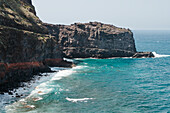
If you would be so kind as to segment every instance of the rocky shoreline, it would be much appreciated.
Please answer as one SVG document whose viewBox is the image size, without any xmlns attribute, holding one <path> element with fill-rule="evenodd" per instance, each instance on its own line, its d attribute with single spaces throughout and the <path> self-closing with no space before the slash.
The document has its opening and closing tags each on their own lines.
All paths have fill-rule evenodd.
<svg viewBox="0 0 170 113">
<path fill-rule="evenodd" d="M 35 75 L 45 72 L 51 72 L 50 67 L 71 67 L 75 65 L 70 62 L 64 61 L 63 58 L 102 58 L 118 57 L 147 58 L 154 57 L 153 52 L 137 52 L 135 45 L 135 41 L 133 37 L 133 33 L 128 29 L 123 28 L 119 28 L 115 26 L 98 22 L 81 23 L 77 23 L 70 25 L 55 25 L 44 23 L 36 16 L 36 12 L 31 0 L 1 0 L 0 3 L 0 93 L 8 91 L 20 86 L 21 82 L 28 81 Z"/>
<path fill-rule="evenodd" d="M 4 63 L 0 63 L 0 93 L 7 92 L 11 91 L 16 88 L 22 86 L 22 82 L 26 82 L 31 80 L 34 76 L 43 76 L 39 73 L 46 73 L 55 72 L 51 70 L 49 66 L 54 67 L 64 67 L 69 68 L 73 66 L 73 63 L 69 62 L 59 59 L 51 59 L 49 60 L 51 61 L 47 60 L 43 62 L 32 62 L 16 63 L 6 64 Z"/>
</svg>

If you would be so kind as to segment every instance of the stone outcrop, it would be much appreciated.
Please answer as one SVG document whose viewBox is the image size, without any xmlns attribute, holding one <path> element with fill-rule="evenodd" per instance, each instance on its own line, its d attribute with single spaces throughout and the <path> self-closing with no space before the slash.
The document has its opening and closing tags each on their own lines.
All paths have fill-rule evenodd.
<svg viewBox="0 0 170 113">
<path fill-rule="evenodd" d="M 112 25 L 100 23 L 101 22 L 91 22 L 89 23 L 76 23 L 69 26 L 59 26 L 59 43 L 60 43 L 64 53 L 65 57 L 70 58 L 89 58 L 87 57 L 100 58 L 119 57 L 129 57 L 136 53 L 135 43 L 134 41 L 133 34 L 129 29 L 119 28 Z"/>
<path fill-rule="evenodd" d="M 51 72 L 50 68 L 48 68 L 48 66 L 43 64 L 42 62 L 25 62 L 23 63 L 12 63 L 8 64 L 2 63 L 0 65 L 3 69 L 3 73 L 0 74 L 0 92 L 7 92 L 8 90 L 12 90 L 12 89 L 17 87 L 21 85 L 20 83 L 23 82 L 25 82 L 30 80 L 34 77 L 32 76 L 39 74 L 41 71 L 41 73 L 46 72 Z"/>
<path fill-rule="evenodd" d="M 77 23 L 70 25 L 56 25 L 44 24 L 49 30 L 50 32 L 53 36 L 57 37 L 57 41 L 61 47 L 63 51 L 64 57 L 69 58 L 90 58 L 88 57 L 97 58 L 101 58 L 120 57 L 131 57 L 135 58 L 148 57 L 153 57 L 153 54 L 150 52 L 139 52 L 139 54 L 136 50 L 135 43 L 133 36 L 133 33 L 128 29 L 115 27 L 115 26 L 98 22 L 91 22 L 89 23 Z"/>
<path fill-rule="evenodd" d="M 139 52 L 135 53 L 132 57 L 133 58 L 150 58 L 155 57 L 153 53 L 151 52 Z"/>
<path fill-rule="evenodd" d="M 8 90 L 18 86 L 21 82 L 30 80 L 33 76 L 33 75 L 37 74 L 41 72 L 47 72 L 51 71 L 49 67 L 50 66 L 54 66 L 71 67 L 73 63 L 69 63 L 63 60 L 63 58 L 62 51 L 57 42 L 57 40 L 55 36 L 51 36 L 46 26 L 43 25 L 43 24 L 36 15 L 35 11 L 34 6 L 32 6 L 31 0 L 0 0 L 0 92 L 4 91 L 8 91 Z M 52 62 L 47 62 L 47 59 L 51 61 L 54 61 Z"/>
<path fill-rule="evenodd" d="M 7 27 L 11 27 L 28 31 L 30 31 L 38 33 L 48 34 L 48 29 L 42 25 L 42 23 L 38 17 L 36 15 L 34 7 L 31 3 L 31 0 L 0 0 L 0 25 L 2 25 Z"/>
<path fill-rule="evenodd" d="M 58 45 L 54 37 L 47 34 L 44 34 L 36 33 L 28 31 L 17 29 L 10 27 L 1 26 L 0 29 L 0 51 L 0 58 L 1 62 L 13 63 L 22 62 L 23 62 L 42 61 L 47 58 L 62 58 L 62 55 Z"/>
</svg>

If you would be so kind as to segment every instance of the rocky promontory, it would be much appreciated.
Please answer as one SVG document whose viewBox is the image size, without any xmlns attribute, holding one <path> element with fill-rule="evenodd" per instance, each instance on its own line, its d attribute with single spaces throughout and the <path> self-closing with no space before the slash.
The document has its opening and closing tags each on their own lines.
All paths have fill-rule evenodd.
<svg viewBox="0 0 170 113">
<path fill-rule="evenodd" d="M 112 25 L 106 24 L 104 24 L 100 22 L 91 22 L 89 23 L 77 23 L 70 25 L 58 25 L 44 24 L 49 30 L 49 31 L 53 36 L 57 37 L 57 40 L 59 44 L 62 49 L 64 57 L 69 58 L 100 58 L 121 57 L 131 57 L 135 58 L 150 57 L 154 57 L 154 55 L 150 52 L 137 52 L 135 45 L 135 41 L 133 35 L 133 34 L 130 29 L 120 28 Z"/>
<path fill-rule="evenodd" d="M 36 12 L 31 0 L 0 0 L 0 92 L 6 91 L 13 88 L 18 86 L 17 82 L 18 83 L 29 80 L 32 76 L 41 72 L 49 72 L 51 71 L 49 67 L 57 66 L 64 67 L 70 67 L 74 64 L 63 60 L 64 57 L 69 58 L 90 58 L 88 57 L 97 58 L 124 57 L 131 57 L 135 58 L 148 57 L 155 57 L 151 52 L 136 52 L 135 42 L 131 30 L 123 28 L 119 28 L 115 26 L 98 22 L 82 23 L 77 23 L 70 25 L 55 25 L 44 23 L 36 16 Z"/>
<path fill-rule="evenodd" d="M 135 42 L 133 36 L 133 34 L 129 29 L 119 28 L 112 25 L 100 23 L 101 22 L 91 22 L 89 23 L 76 23 L 69 26 L 63 25 L 57 25 L 53 27 L 53 31 L 57 31 L 58 33 L 58 41 L 61 46 L 63 50 L 64 56 L 68 58 L 89 58 L 87 57 L 100 58 L 119 57 L 128 57 L 132 56 L 136 53 Z"/>
<path fill-rule="evenodd" d="M 49 72 L 52 70 L 48 67 L 50 66 L 54 66 L 71 67 L 72 63 L 67 62 L 63 60 L 62 50 L 57 42 L 57 40 L 55 36 L 51 36 L 49 32 L 47 27 L 43 25 L 42 21 L 36 16 L 36 13 L 33 5 L 32 4 L 31 0 L 0 0 L 0 92 L 7 91 L 14 88 L 15 87 L 19 86 L 21 82 L 30 80 L 33 76 L 33 75 L 37 74 L 41 72 Z"/>
</svg>

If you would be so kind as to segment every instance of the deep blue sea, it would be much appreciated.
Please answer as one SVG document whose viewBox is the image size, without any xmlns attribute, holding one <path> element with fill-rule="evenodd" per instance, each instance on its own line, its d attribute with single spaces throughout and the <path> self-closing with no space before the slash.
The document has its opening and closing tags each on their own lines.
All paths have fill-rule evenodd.
<svg viewBox="0 0 170 113">
<path fill-rule="evenodd" d="M 59 72 L 48 74 L 50 76 L 45 76 L 40 78 L 38 77 L 33 81 L 29 83 L 25 83 L 28 87 L 17 89 L 17 93 L 26 95 L 21 98 L 16 98 L 11 96 L 7 94 L 3 95 L 0 95 L 0 108 L 1 108 L 0 112 L 15 113 L 67 113 L 65 112 L 72 113 L 170 113 L 170 31 L 133 31 L 136 44 L 137 51 L 153 51 L 157 58 L 144 58 L 134 59 L 130 58 L 102 59 L 74 59 L 80 63 L 75 67 L 71 69 L 59 68 L 51 68 L 54 70 L 59 70 Z"/>
</svg>

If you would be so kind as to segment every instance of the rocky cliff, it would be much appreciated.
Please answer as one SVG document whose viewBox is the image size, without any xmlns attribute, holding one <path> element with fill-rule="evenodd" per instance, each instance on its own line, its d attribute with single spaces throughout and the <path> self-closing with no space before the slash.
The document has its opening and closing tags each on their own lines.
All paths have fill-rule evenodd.
<svg viewBox="0 0 170 113">
<path fill-rule="evenodd" d="M 34 8 L 34 6 L 32 6 L 31 0 L 0 0 L 0 92 L 5 91 L 11 88 L 12 87 L 17 86 L 20 84 L 16 84 L 23 81 L 28 80 L 32 78 L 33 74 L 37 74 L 40 72 L 49 72 L 50 70 L 51 69 L 47 66 L 60 66 L 69 67 L 73 64 L 72 63 L 68 63 L 64 61 L 63 60 L 62 50 L 60 48 L 57 42 L 57 40 L 55 36 L 51 36 L 46 26 L 43 25 L 43 24 L 36 15 Z"/>
<path fill-rule="evenodd" d="M 43 26 L 41 21 L 40 20 L 36 15 L 34 7 L 31 3 L 31 0 L 0 0 L 0 25 L 9 27 L 13 27 L 19 29 L 30 31 L 38 33 L 42 33 L 44 34 L 48 33 L 48 30 Z"/>
<path fill-rule="evenodd" d="M 0 61 L 3 62 L 11 63 L 24 62 L 37 61 L 41 61 L 45 59 L 46 58 L 62 58 L 62 55 L 59 46 L 57 45 L 55 37 L 50 35 L 47 28 L 46 28 L 36 15 L 34 8 L 34 6 L 32 6 L 31 0 L 0 0 L 0 54 Z"/>
<path fill-rule="evenodd" d="M 105 24 L 98 22 L 91 22 L 89 23 L 76 23 L 69 26 L 58 26 L 59 32 L 58 36 L 59 40 L 58 40 L 61 45 L 63 49 L 63 54 L 64 52 L 65 57 L 72 58 L 86 58 L 90 57 L 99 58 L 120 57 L 129 57 L 133 55 L 136 53 L 135 42 L 134 43 L 133 33 L 128 29 L 119 28 L 112 25 Z"/>
<path fill-rule="evenodd" d="M 148 57 L 154 57 L 154 56 L 151 52 L 147 52 L 143 53 L 143 52 L 138 53 L 136 50 L 135 43 L 131 30 L 123 28 L 119 28 L 115 26 L 98 22 L 92 22 L 88 23 L 77 23 L 70 25 L 56 25 L 44 24 L 49 30 L 50 34 L 51 34 L 57 38 L 57 41 L 61 47 L 62 48 L 64 57 L 69 58 L 90 58 L 88 57 L 95 58 L 101 58 L 120 57 L 131 57 L 135 58 Z"/>
<path fill-rule="evenodd" d="M 77 23 L 70 25 L 58 25 L 46 24 L 41 21 L 36 15 L 35 9 L 32 4 L 31 0 L 0 0 L 0 92 L 8 90 L 12 87 L 16 87 L 21 82 L 30 79 L 34 74 L 38 74 L 40 72 L 49 72 L 50 70 L 49 66 L 58 66 L 71 67 L 73 63 L 69 63 L 63 60 L 63 57 L 70 58 L 86 58 L 90 57 L 97 58 L 122 57 L 133 57 L 137 58 L 142 57 L 153 57 L 153 54 L 151 52 L 147 53 L 140 53 L 136 52 L 135 43 L 133 36 L 133 34 L 129 29 L 119 28 L 112 25 L 104 24 L 99 22 L 81 23 Z"/>
</svg>

